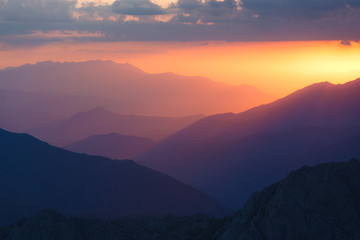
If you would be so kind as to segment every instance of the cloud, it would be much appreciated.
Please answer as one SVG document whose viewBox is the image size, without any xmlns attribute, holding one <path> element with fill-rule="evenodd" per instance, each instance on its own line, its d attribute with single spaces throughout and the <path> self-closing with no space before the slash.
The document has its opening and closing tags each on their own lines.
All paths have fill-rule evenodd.
<svg viewBox="0 0 360 240">
<path fill-rule="evenodd" d="M 242 0 L 242 7 L 249 10 L 253 11 L 263 17 L 277 17 L 293 19 L 297 19 L 301 18 L 305 20 L 309 18 L 321 18 L 330 14 L 334 14 L 340 10 L 345 10 L 351 8 L 356 8 L 360 6 L 360 0 L 295 0 Z"/>
<path fill-rule="evenodd" d="M 56 22 L 71 21 L 71 11 L 75 8 L 76 0 L 0 0 L 0 20 L 11 21 L 21 21 L 40 22 L 45 21 Z"/>
<path fill-rule="evenodd" d="M 153 3 L 149 0 L 117 0 L 112 4 L 112 8 L 113 12 L 121 14 L 138 16 L 155 15 L 160 15 L 165 14 L 165 11 L 160 6 Z"/>
<path fill-rule="evenodd" d="M 110 4 L 98 4 L 103 1 L 87 0 L 80 4 L 74 0 L 0 0 L 0 42 L 7 42 L 11 44 L 39 44 L 50 41 L 65 41 L 69 39 L 73 41 L 196 41 L 206 42 L 211 40 L 230 41 L 253 41 L 336 40 L 347 39 L 353 41 L 360 38 L 360 0 L 241 0 L 176 0 L 167 7 L 161 7 L 152 0 L 126 0 L 106 1 Z M 97 33 L 93 36 L 89 36 L 93 33 Z M 74 33 L 84 33 L 79 35 Z"/>
<path fill-rule="evenodd" d="M 341 39 L 340 44 L 346 46 L 351 46 L 352 45 L 351 41 L 347 40 L 342 40 Z"/>
<path fill-rule="evenodd" d="M 203 1 L 199 0 L 179 0 L 177 3 L 172 5 L 173 9 L 177 9 L 177 16 L 174 21 L 182 23 L 191 23 L 196 24 L 209 23 L 224 22 L 231 21 L 242 15 L 243 13 L 239 7 L 239 1 L 231 0 L 225 0 L 221 1 L 213 0 L 207 0 Z"/>
</svg>

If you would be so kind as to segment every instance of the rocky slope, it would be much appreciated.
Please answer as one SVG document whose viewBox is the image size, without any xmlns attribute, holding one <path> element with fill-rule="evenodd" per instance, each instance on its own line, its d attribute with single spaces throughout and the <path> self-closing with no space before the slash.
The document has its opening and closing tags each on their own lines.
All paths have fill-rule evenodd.
<svg viewBox="0 0 360 240">
<path fill-rule="evenodd" d="M 230 217 L 218 219 L 205 215 L 197 215 L 179 218 L 168 216 L 162 219 L 149 217 L 131 218 L 124 218 L 117 220 L 92 220 L 69 217 L 65 217 L 46 209 L 37 215 L 17 222 L 7 227 L 0 228 L 0 240 L 53 240 L 93 239 L 114 240 L 120 239 L 129 240 L 249 240 L 319 240 L 360 240 L 360 162 L 354 158 L 347 162 L 321 164 L 314 167 L 304 167 L 289 174 L 285 179 L 266 188 L 261 192 L 255 193 L 248 201 L 243 210 Z"/>
<path fill-rule="evenodd" d="M 256 193 L 249 199 L 243 210 L 236 215 L 218 231 L 217 240 L 236 240 L 240 239 L 249 240 L 280 240 L 301 239 L 316 240 L 320 239 L 325 240 L 350 240 L 360 239 L 360 163 L 357 159 L 352 159 L 348 162 L 320 164 L 315 167 L 304 167 L 291 173 L 283 180 L 264 189 L 262 192 Z"/>
</svg>

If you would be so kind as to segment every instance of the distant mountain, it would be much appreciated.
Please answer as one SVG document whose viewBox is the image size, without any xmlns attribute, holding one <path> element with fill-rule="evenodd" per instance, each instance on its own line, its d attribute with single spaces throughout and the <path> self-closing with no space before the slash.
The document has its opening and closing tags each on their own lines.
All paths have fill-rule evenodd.
<svg viewBox="0 0 360 240">
<path fill-rule="evenodd" d="M 239 112 L 258 105 L 272 101 L 274 97 L 264 93 L 254 87 L 246 85 L 233 86 L 217 82 L 201 77 L 188 77 L 177 75 L 172 73 L 148 74 L 129 64 L 119 64 L 109 61 L 89 61 L 76 63 L 43 62 L 32 65 L 28 64 L 20 67 L 10 68 L 0 71 L 0 88 L 10 88 L 25 91 L 58 93 L 99 98 L 109 100 L 96 104 L 123 114 L 173 116 L 177 117 L 198 114 L 212 114 L 224 112 Z"/>
<path fill-rule="evenodd" d="M 76 141 L 79 141 L 96 134 L 108 134 L 114 132 L 124 135 L 136 136 L 154 139 L 160 139 L 164 138 L 194 122 L 202 118 L 204 115 L 197 115 L 179 118 L 148 116 L 122 115 L 109 111 L 103 107 L 97 107 L 88 111 L 78 113 L 64 120 L 58 121 L 36 128 L 26 131 L 36 137 L 53 145 L 60 146 L 65 146 Z"/>
<path fill-rule="evenodd" d="M 68 117 L 81 111 L 88 110 L 108 100 L 103 100 L 99 98 L 75 96 L 70 95 L 40 92 L 26 92 L 13 89 L 0 89 L 0 110 L 2 114 L 0 116 L 0 127 L 15 131 L 23 131 L 43 125 L 63 118 Z"/>
<path fill-rule="evenodd" d="M 218 232 L 219 236 L 213 237 L 218 240 L 234 240 L 241 239 L 252 240 L 258 239 L 279 240 L 302 239 L 316 240 L 319 239 L 352 240 L 360 239 L 360 162 L 354 159 L 346 163 L 332 163 L 322 164 L 315 167 L 304 167 L 291 173 L 283 180 L 266 188 L 261 192 L 255 193 L 249 200 L 242 211 L 234 215 Z"/>
<path fill-rule="evenodd" d="M 189 240 L 258 240 L 262 239 L 273 240 L 307 239 L 312 240 L 324 239 L 343 240 L 355 240 L 360 239 L 360 162 L 354 158 L 348 162 L 320 164 L 314 167 L 304 167 L 291 173 L 283 180 L 267 187 L 261 192 L 255 193 L 247 202 L 244 208 L 230 217 L 219 219 L 204 215 L 197 215 L 179 218 L 169 216 L 162 218 L 143 217 L 139 218 L 123 218 L 116 220 L 94 220 L 66 217 L 47 209 L 34 216 L 17 222 L 7 227 L 0 228 L 0 239 L 7 240 L 36 240 L 49 239 L 54 236 L 59 240 L 99 239 L 108 240 L 122 239 L 129 240 L 165 240 L 172 239 Z"/>
<path fill-rule="evenodd" d="M 66 149 L 71 151 L 93 155 L 99 155 L 107 157 L 114 159 L 133 159 L 142 153 L 150 148 L 155 145 L 156 141 L 147 138 L 143 138 L 132 136 L 121 135 L 116 133 L 109 133 L 111 134 L 97 135 L 93 135 L 77 142 L 72 143 L 64 147 Z"/>
<path fill-rule="evenodd" d="M 33 214 L 40 209 L 49 208 L 71 215 L 94 217 L 118 217 L 128 215 L 157 215 L 170 214 L 183 216 L 201 212 L 219 215 L 224 214 L 229 210 L 207 195 L 166 175 L 141 166 L 129 160 L 117 161 L 106 158 L 74 153 L 59 148 L 53 147 L 26 134 L 16 134 L 0 129 L 0 213 L 0 224 L 10 223 L 17 219 Z"/>
<path fill-rule="evenodd" d="M 273 103 L 254 108 L 239 114 L 224 114 L 211 116 L 198 121 L 161 142 L 136 159 L 139 163 L 161 171 L 201 189 L 221 201 L 235 208 L 241 208 L 251 193 L 262 188 L 270 183 L 280 180 L 286 173 L 303 165 L 319 163 L 325 159 L 332 161 L 344 160 L 354 156 L 360 158 L 360 79 L 343 85 L 335 85 L 328 83 L 322 83 L 309 86 Z"/>
</svg>

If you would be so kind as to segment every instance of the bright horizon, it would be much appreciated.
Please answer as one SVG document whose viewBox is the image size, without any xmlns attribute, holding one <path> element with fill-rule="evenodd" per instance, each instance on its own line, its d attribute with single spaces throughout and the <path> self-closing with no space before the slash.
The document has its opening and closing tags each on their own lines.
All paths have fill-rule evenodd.
<svg viewBox="0 0 360 240">
<path fill-rule="evenodd" d="M 203 76 L 218 82 L 224 82 L 230 84 L 249 84 L 265 92 L 281 97 L 313 83 L 327 81 L 337 84 L 351 81 L 360 77 L 360 24 L 360 4 L 356 1 L 329 1 L 317 0 L 311 1 L 275 0 L 46 0 L 0 0 L 0 68 L 50 60 L 62 62 L 66 61 L 109 60 L 119 63 L 129 63 L 149 73 L 172 72 L 182 75 Z"/>
<path fill-rule="evenodd" d="M 68 61 L 109 60 L 119 63 L 129 63 L 149 73 L 171 72 L 182 75 L 197 76 L 203 76 L 219 82 L 235 85 L 247 84 L 256 87 L 265 92 L 281 97 L 313 83 L 327 81 L 336 84 L 347 82 L 360 77 L 360 44 L 356 42 L 324 41 L 259 42 L 240 42 L 200 41 L 195 42 L 89 42 L 80 44 L 75 42 L 57 43 L 51 43 L 33 47 L 24 47 L 0 51 L 2 56 L 6 61 L 1 62 L 0 68 L 3 68 L 44 61 Z"/>
</svg>

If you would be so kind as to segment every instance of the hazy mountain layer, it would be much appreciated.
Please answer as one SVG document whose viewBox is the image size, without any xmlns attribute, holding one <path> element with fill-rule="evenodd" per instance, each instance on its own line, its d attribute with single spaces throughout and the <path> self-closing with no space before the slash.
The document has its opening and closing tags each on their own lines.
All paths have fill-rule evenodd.
<svg viewBox="0 0 360 240">
<path fill-rule="evenodd" d="M 13 89 L 0 89 L 0 110 L 2 114 L 0 116 L 0 126 L 13 131 L 25 131 L 32 128 L 38 127 L 51 122 L 68 117 L 81 111 L 89 110 L 95 106 L 101 105 L 104 101 L 100 98 L 76 96 L 71 95 L 50 93 L 38 92 L 26 92 Z"/>
<path fill-rule="evenodd" d="M 161 215 L 165 214 L 186 215 L 202 212 L 221 215 L 229 210 L 207 195 L 166 175 L 138 165 L 131 160 L 121 161 L 75 153 L 51 146 L 28 135 L 11 133 L 0 129 L 0 213 L 0 224 L 8 223 L 20 218 L 33 214 L 43 208 L 50 208 L 60 212 L 72 215 L 95 217 L 116 217 L 128 215 Z"/>
<path fill-rule="evenodd" d="M 116 133 L 109 133 L 111 134 L 99 135 L 93 135 L 85 139 L 70 144 L 64 147 L 66 149 L 71 151 L 93 155 L 99 155 L 107 157 L 114 159 L 133 159 L 142 153 L 150 148 L 155 145 L 156 141 L 147 138 L 143 138 L 132 136 L 121 135 Z"/>
<path fill-rule="evenodd" d="M 217 82 L 201 77 L 186 77 L 171 73 L 151 74 L 146 73 L 135 67 L 128 64 L 119 64 L 109 61 L 90 61 L 77 63 L 44 62 L 31 65 L 30 64 L 15 68 L 11 68 L 0 71 L 0 89 L 9 88 L 33 92 L 64 93 L 77 96 L 88 96 L 100 98 L 104 101 L 94 106 L 100 105 L 123 114 L 171 116 L 179 117 L 198 114 L 212 114 L 224 112 L 239 112 L 258 105 L 274 100 L 274 97 L 270 96 L 251 86 L 245 85 L 233 86 Z"/>
<path fill-rule="evenodd" d="M 183 181 L 199 188 L 234 208 L 241 208 L 251 193 L 262 188 L 268 184 L 280 180 L 288 172 L 306 164 L 319 163 L 325 159 L 329 161 L 337 161 L 360 156 L 360 79 L 343 85 L 333 85 L 329 83 L 314 84 L 270 104 L 258 107 L 239 114 L 230 114 L 216 115 L 204 118 L 166 139 L 137 158 L 138 162 L 145 165 L 169 174 Z"/>
<path fill-rule="evenodd" d="M 203 117 L 202 115 L 197 115 L 179 118 L 148 116 L 123 115 L 108 111 L 108 110 L 102 107 L 97 107 L 88 111 L 78 113 L 66 119 L 54 122 L 37 128 L 32 129 L 27 132 L 36 137 L 51 144 L 58 146 L 64 146 L 69 144 L 86 138 L 96 134 L 108 134 L 114 132 L 119 134 L 149 138 L 154 139 L 161 139 L 166 137 Z"/>
</svg>

